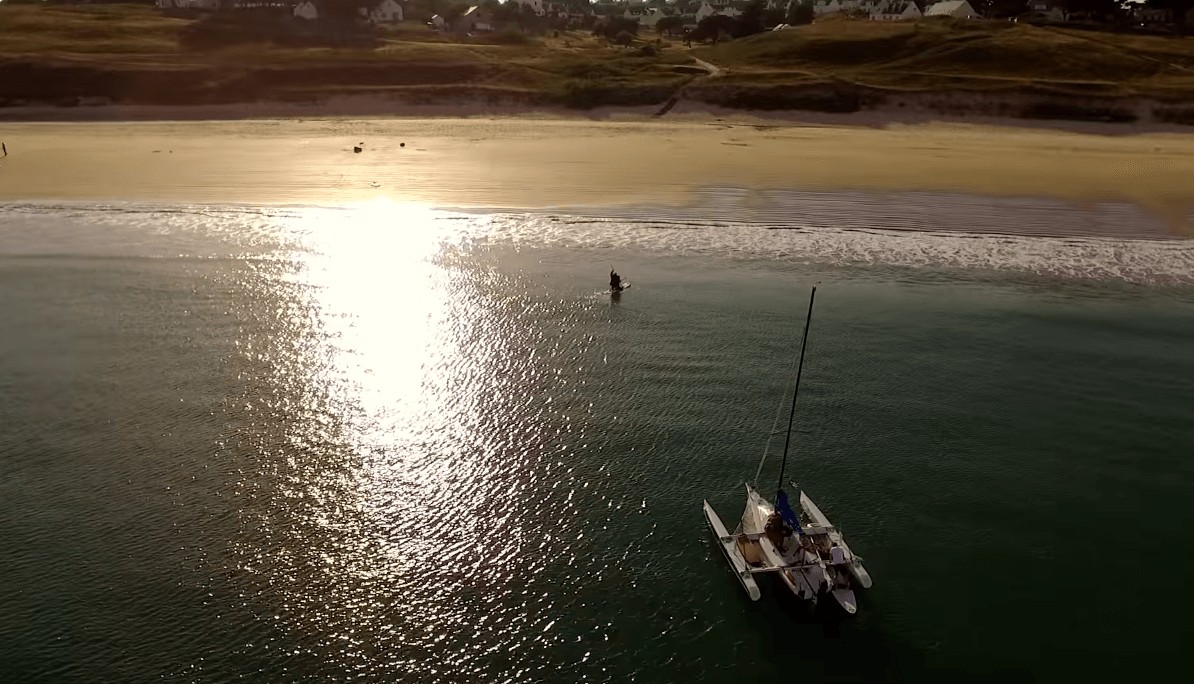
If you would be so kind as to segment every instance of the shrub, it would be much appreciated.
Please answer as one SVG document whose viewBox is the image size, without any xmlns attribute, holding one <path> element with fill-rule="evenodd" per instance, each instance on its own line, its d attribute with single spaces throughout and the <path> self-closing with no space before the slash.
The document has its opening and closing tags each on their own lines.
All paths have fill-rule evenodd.
<svg viewBox="0 0 1194 684">
<path fill-rule="evenodd" d="M 530 38 L 523 32 L 513 29 L 506 29 L 492 36 L 492 42 L 499 44 L 512 45 L 518 45 L 530 43 Z"/>
</svg>

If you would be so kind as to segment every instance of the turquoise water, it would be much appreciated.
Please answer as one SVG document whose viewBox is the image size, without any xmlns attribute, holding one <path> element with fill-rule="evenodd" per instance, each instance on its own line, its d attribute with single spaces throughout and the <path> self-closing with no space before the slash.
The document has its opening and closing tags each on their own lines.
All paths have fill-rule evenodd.
<svg viewBox="0 0 1194 684">
<path fill-rule="evenodd" d="M 386 205 L 349 210 L 18 206 L 0 213 L 0 511 L 6 548 L 0 576 L 0 681 L 506 681 L 860 681 L 1109 679 L 1176 667 L 1189 631 L 1194 491 L 1194 286 L 1181 276 L 1191 248 L 1178 244 L 781 231 L 515 215 L 473 216 Z M 810 616 L 767 585 L 760 603 L 748 602 L 710 539 L 699 506 L 707 498 L 727 521 L 736 519 L 793 371 L 808 289 L 820 282 L 788 472 L 844 530 L 876 579 L 856 618 L 842 622 Z M 601 290 L 612 265 L 634 286 L 615 300 Z M 761 480 L 769 488 L 778 471 L 771 458 Z"/>
</svg>

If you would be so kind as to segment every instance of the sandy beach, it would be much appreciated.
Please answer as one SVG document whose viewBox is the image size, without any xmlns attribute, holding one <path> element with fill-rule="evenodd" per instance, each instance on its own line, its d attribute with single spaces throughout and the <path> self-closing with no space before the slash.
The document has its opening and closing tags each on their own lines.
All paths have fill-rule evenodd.
<svg viewBox="0 0 1194 684">
<path fill-rule="evenodd" d="M 1118 135 L 1021 127 L 944 123 L 917 123 L 867 127 L 777 121 L 681 112 L 674 118 L 655 120 L 632 114 L 599 120 L 544 117 L 391 119 L 385 118 L 343 118 L 168 122 L 0 123 L 0 136 L 10 153 L 0 161 L 0 200 L 122 200 L 160 202 L 342 203 L 382 197 L 451 207 L 530 208 L 686 203 L 697 189 L 719 186 L 770 189 L 952 192 L 1000 197 L 1041 197 L 1087 205 L 1100 202 L 1132 202 L 1165 219 L 1175 234 L 1191 235 L 1187 220 L 1194 198 L 1194 135 L 1165 132 Z"/>
</svg>

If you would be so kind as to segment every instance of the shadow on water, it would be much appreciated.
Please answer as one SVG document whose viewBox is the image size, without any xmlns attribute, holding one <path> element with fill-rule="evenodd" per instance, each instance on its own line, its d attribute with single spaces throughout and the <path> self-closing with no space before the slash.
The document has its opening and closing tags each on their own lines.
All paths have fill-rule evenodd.
<svg viewBox="0 0 1194 684">
<path fill-rule="evenodd" d="M 934 672 L 926 663 L 927 655 L 923 649 L 897 636 L 885 624 L 882 609 L 868 592 L 858 592 L 859 612 L 853 616 L 847 615 L 827 596 L 815 606 L 797 598 L 774 575 L 759 576 L 762 598 L 757 602 L 751 602 L 741 595 L 734 596 L 748 630 L 743 639 L 755 642 L 755 650 L 778 676 L 799 673 L 805 681 L 831 682 L 928 681 L 934 679 Z M 722 560 L 718 549 L 710 541 L 710 552 L 718 552 L 717 559 Z M 727 582 L 733 578 L 726 573 Z"/>
<path fill-rule="evenodd" d="M 855 616 L 846 616 L 827 596 L 814 607 L 796 598 L 775 576 L 761 576 L 762 599 L 753 603 L 740 595 L 735 597 L 745 631 L 741 636 L 745 641 L 753 641 L 758 666 L 771 669 L 760 672 L 760 679 L 780 679 L 796 675 L 804 681 L 827 682 L 1036 682 L 1035 674 L 1022 668 L 1002 667 L 982 656 L 968 662 L 960 662 L 938 652 L 939 643 L 919 644 L 899 635 L 901 616 L 886 614 L 881 593 L 858 592 L 859 610 Z"/>
</svg>

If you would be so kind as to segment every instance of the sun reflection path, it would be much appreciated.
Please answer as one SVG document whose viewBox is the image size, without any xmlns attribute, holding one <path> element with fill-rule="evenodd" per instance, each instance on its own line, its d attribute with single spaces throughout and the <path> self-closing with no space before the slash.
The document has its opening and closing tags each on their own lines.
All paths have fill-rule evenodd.
<svg viewBox="0 0 1194 684">
<path fill-rule="evenodd" d="M 293 248 L 250 294 L 251 320 L 262 329 L 245 337 L 246 354 L 267 368 L 246 439 L 259 458 L 248 516 L 264 538 L 245 545 L 242 572 L 256 572 L 280 602 L 279 617 L 319 661 L 332 662 L 339 671 L 399 672 L 417 664 L 427 678 L 427 663 L 440 662 L 457 675 L 527 672 L 551 667 L 551 648 L 526 648 L 531 641 L 545 645 L 561 639 L 549 593 L 535 582 L 551 565 L 575 563 L 576 550 L 560 543 L 561 535 L 579 536 L 558 523 L 576 511 L 572 491 L 547 475 L 564 467 L 566 423 L 543 398 L 542 385 L 559 381 L 537 354 L 549 341 L 524 323 L 534 299 L 507 294 L 527 287 L 468 259 L 474 240 L 484 236 L 485 218 L 470 219 L 467 230 L 428 208 L 380 202 L 338 210 L 313 209 L 292 213 L 280 228 Z"/>
</svg>

